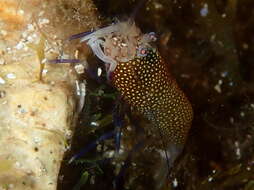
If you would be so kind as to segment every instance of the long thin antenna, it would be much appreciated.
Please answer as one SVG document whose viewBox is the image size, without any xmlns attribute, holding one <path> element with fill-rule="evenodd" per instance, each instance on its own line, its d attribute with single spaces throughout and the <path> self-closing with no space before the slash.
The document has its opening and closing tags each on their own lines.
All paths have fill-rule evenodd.
<svg viewBox="0 0 254 190">
<path fill-rule="evenodd" d="M 165 153 L 167 165 L 168 167 L 168 172 L 167 177 L 169 175 L 170 171 L 170 166 L 168 154 L 166 149 L 166 145 L 164 139 L 164 138 L 161 132 L 161 130 L 159 127 L 159 131 L 158 129 L 161 139 L 163 148 Z"/>
</svg>

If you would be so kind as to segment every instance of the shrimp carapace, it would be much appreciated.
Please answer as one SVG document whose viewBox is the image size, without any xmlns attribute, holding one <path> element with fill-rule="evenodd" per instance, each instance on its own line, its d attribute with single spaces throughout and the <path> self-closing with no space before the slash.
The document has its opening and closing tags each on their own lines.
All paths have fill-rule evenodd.
<svg viewBox="0 0 254 190">
<path fill-rule="evenodd" d="M 164 143 L 168 144 L 172 143 L 175 144 L 184 144 L 186 140 L 189 129 L 191 125 L 192 117 L 192 109 L 188 100 L 175 81 L 170 74 L 167 67 L 162 58 L 158 53 L 157 50 L 151 49 L 147 49 L 146 56 L 141 57 L 137 57 L 127 62 L 122 62 L 118 64 L 112 75 L 112 83 L 120 92 L 123 97 L 130 105 L 134 107 L 140 112 L 149 120 L 151 121 L 153 126 L 158 127 L 163 138 Z"/>
</svg>

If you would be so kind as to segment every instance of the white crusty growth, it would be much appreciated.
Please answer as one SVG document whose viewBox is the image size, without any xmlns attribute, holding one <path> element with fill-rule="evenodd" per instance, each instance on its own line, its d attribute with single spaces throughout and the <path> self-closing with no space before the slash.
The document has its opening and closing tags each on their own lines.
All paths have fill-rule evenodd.
<svg viewBox="0 0 254 190">
<path fill-rule="evenodd" d="M 143 47 L 150 47 L 149 42 L 156 40 L 153 33 L 146 34 L 142 34 L 139 28 L 135 24 L 134 22 L 129 20 L 125 22 L 120 22 L 104 28 L 98 30 L 88 35 L 81 38 L 81 42 L 85 41 L 91 48 L 96 56 L 100 59 L 107 64 L 108 74 L 114 71 L 118 62 L 127 62 L 131 60 L 136 56 L 139 56 L 139 51 L 141 51 Z"/>
</svg>

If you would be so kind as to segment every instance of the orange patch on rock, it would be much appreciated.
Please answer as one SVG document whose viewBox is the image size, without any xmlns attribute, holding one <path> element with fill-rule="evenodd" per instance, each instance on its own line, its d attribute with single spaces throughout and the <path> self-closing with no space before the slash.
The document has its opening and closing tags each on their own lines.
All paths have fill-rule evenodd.
<svg viewBox="0 0 254 190">
<path fill-rule="evenodd" d="M 4 24 L 4 28 L 7 30 L 16 30 L 21 29 L 24 25 L 25 19 L 23 15 L 19 14 L 18 15 L 19 1 L 14 2 L 12 1 L 3 1 L 1 2 L 0 3 L 0 22 L 3 22 Z"/>
</svg>

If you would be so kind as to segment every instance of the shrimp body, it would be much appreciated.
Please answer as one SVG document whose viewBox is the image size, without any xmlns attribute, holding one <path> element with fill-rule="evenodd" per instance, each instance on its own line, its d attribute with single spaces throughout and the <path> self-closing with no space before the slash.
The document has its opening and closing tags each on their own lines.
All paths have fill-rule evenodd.
<svg viewBox="0 0 254 190">
<path fill-rule="evenodd" d="M 172 161 L 176 158 L 186 141 L 187 135 L 191 125 L 193 114 L 192 108 L 190 103 L 183 92 L 178 86 L 174 78 L 170 73 L 166 64 L 153 44 L 156 39 L 154 33 L 142 34 L 139 28 L 138 29 L 132 21 L 118 23 L 98 30 L 82 38 L 81 41 L 86 41 L 93 51 L 106 65 L 108 76 L 112 83 L 121 94 L 126 102 L 133 107 L 134 107 L 149 120 L 155 128 L 158 128 L 165 144 L 168 148 Z M 174 152 L 171 147 L 180 147 L 173 156 Z"/>
<path fill-rule="evenodd" d="M 149 120 L 151 121 L 154 127 L 158 127 L 165 143 L 168 144 L 172 143 L 177 144 L 184 144 L 186 140 L 189 129 L 191 125 L 192 117 L 192 109 L 188 100 L 175 81 L 170 74 L 167 67 L 162 58 L 156 50 L 149 49 L 145 57 L 135 58 L 127 62 L 119 63 L 118 64 L 113 74 L 112 81 L 114 85 L 121 93 L 123 97 L 130 105 L 134 107 L 140 112 Z"/>
</svg>

